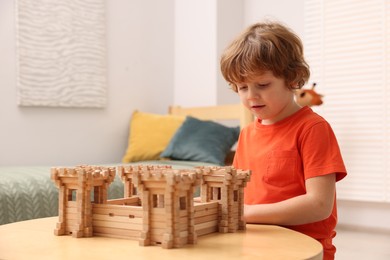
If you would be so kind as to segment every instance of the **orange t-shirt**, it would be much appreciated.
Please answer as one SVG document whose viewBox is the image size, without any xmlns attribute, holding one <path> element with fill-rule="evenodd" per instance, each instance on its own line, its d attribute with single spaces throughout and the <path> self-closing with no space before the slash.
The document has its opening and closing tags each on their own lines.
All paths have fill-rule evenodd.
<svg viewBox="0 0 390 260">
<path fill-rule="evenodd" d="M 245 189 L 244 196 L 245 204 L 264 204 L 277 202 L 301 195 L 306 193 L 305 180 L 313 177 L 336 173 L 336 182 L 346 177 L 346 171 L 336 138 L 331 127 L 322 117 L 315 113 L 308 107 L 304 107 L 296 113 L 272 125 L 262 125 L 260 121 L 253 122 L 241 131 L 233 164 L 236 169 L 250 169 L 252 173 L 251 178 Z M 337 211 L 335 202 L 331 216 L 324 220 L 313 223 L 287 227 L 308 235 L 320 241 L 324 247 L 324 257 L 329 253 L 334 255 L 335 249 L 332 243 L 332 239 L 335 235 L 334 229 L 337 222 Z"/>
</svg>

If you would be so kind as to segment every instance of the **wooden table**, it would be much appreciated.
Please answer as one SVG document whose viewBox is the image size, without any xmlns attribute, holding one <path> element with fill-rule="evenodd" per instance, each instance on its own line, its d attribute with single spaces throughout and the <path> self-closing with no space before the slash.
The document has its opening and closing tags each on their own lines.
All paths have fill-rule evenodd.
<svg viewBox="0 0 390 260">
<path fill-rule="evenodd" d="M 162 259 L 203 260 L 212 259 L 217 260 L 224 259 L 270 259 L 274 260 L 281 259 L 322 259 L 322 245 L 317 241 L 303 234 L 281 227 L 269 225 L 247 225 L 247 230 L 243 232 L 222 234 L 216 233 L 199 237 L 196 244 L 177 249 L 166 249 L 156 246 L 141 247 L 137 241 L 99 237 L 83 238 L 74 238 L 70 236 L 55 236 L 53 233 L 58 217 L 52 217 L 13 223 L 0 226 L 0 259 L 10 260 L 25 259 L 69 259 L 73 260 L 84 259 L 149 259 Z"/>
</svg>

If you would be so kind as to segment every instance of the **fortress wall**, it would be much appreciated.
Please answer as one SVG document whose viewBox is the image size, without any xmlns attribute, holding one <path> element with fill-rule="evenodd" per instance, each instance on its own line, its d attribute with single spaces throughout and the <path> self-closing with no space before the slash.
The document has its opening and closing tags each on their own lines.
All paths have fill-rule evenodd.
<svg viewBox="0 0 390 260">
<path fill-rule="evenodd" d="M 143 227 L 143 212 L 142 207 L 138 206 L 111 205 L 109 204 L 93 204 L 92 208 L 93 234 L 95 236 L 100 236 L 131 239 L 134 240 L 138 240 L 141 234 L 141 231 Z"/>
<path fill-rule="evenodd" d="M 194 215 L 195 231 L 198 237 L 199 236 L 205 235 L 211 233 L 218 232 L 218 228 L 220 211 L 220 207 L 218 202 L 209 202 L 207 203 L 196 203 L 194 206 Z"/>
</svg>

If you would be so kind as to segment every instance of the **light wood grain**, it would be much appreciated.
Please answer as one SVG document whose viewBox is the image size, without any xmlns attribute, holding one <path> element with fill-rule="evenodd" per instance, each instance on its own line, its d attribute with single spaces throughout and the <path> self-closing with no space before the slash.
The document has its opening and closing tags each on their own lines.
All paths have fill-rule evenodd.
<svg viewBox="0 0 390 260">
<path fill-rule="evenodd" d="M 169 109 L 169 114 L 176 115 L 187 116 L 191 116 L 203 120 L 212 120 L 216 121 L 221 120 L 239 120 L 241 129 L 253 121 L 253 116 L 250 111 L 245 108 L 240 104 L 230 104 L 228 105 L 209 106 L 201 107 L 187 107 L 189 108 L 178 106 L 171 106 Z"/>
<path fill-rule="evenodd" d="M 74 238 L 70 236 L 55 236 L 53 233 L 58 217 L 52 217 L 19 222 L 0 226 L 0 259 L 11 259 L 15 260 L 22 259 L 92 259 L 96 260 L 103 259 L 181 259 L 185 260 L 200 259 L 270 259 L 274 260 L 283 259 L 322 259 L 322 247 L 319 242 L 300 233 L 281 227 L 269 225 L 247 225 L 247 230 L 234 233 L 215 233 L 197 238 L 196 244 L 177 249 L 164 249 L 158 246 L 141 247 L 137 241 L 132 240 L 101 237 L 79 238 Z"/>
</svg>

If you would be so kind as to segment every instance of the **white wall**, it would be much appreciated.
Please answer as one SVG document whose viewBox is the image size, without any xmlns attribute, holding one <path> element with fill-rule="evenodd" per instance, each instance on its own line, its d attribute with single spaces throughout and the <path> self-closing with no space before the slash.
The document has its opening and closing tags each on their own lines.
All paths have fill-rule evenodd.
<svg viewBox="0 0 390 260">
<path fill-rule="evenodd" d="M 230 104 L 239 102 L 237 94 L 233 92 L 223 77 L 220 71 L 220 57 L 223 51 L 234 38 L 243 30 L 244 26 L 245 13 L 244 12 L 245 1 L 229 0 L 219 0 L 217 8 L 217 38 L 218 40 L 216 48 L 217 48 L 216 58 L 217 62 L 216 61 L 217 80 L 216 84 L 217 90 L 217 97 L 216 104 Z"/>
<path fill-rule="evenodd" d="M 169 105 L 173 103 L 173 24 L 174 0 L 159 1 L 152 0 L 134 1 L 107 1 L 107 20 L 108 106 L 103 109 L 90 109 L 30 107 L 17 107 L 16 99 L 14 0 L 0 0 L 0 7 L 0 138 L 0 165 L 66 165 L 120 162 L 127 144 L 128 124 L 132 111 L 136 109 L 151 112 L 165 113 Z"/>
<path fill-rule="evenodd" d="M 217 4 L 216 0 L 175 0 L 175 40 L 174 63 L 174 102 L 176 105 L 189 106 L 196 106 L 215 105 L 216 95 L 215 87 L 216 83 L 216 62 L 215 58 L 216 35 L 217 30 L 216 25 L 216 8 Z"/>
<path fill-rule="evenodd" d="M 239 102 L 237 96 L 229 87 L 223 78 L 220 72 L 219 60 L 221 52 L 226 46 L 243 28 L 244 13 L 243 11 L 244 1 L 230 0 L 176 0 L 175 7 L 175 77 L 174 104 L 184 106 L 205 106 L 210 105 L 235 103 Z"/>
<path fill-rule="evenodd" d="M 300 37 L 304 38 L 304 0 L 275 0 L 271 1 L 267 0 L 245 0 L 245 10 L 244 8 L 245 16 L 245 26 L 249 25 L 263 19 L 275 19 L 280 21 L 284 23 L 297 33 Z"/>
</svg>

